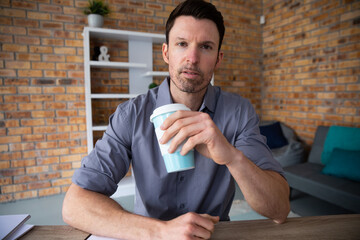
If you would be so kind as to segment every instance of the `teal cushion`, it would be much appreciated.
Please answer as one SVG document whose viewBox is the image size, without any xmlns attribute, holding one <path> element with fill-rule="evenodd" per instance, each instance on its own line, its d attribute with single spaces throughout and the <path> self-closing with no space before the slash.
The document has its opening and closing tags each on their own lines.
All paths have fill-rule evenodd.
<svg viewBox="0 0 360 240">
<path fill-rule="evenodd" d="M 327 134 L 325 141 L 321 158 L 321 161 L 325 166 L 329 160 L 330 156 L 333 151 L 333 149 L 337 148 L 349 150 L 354 151 L 360 151 L 360 128 L 353 127 L 335 126 L 331 126 Z"/>
<path fill-rule="evenodd" d="M 335 148 L 331 154 L 328 162 L 323 169 L 322 173 L 352 180 L 360 182 L 360 151 L 345 150 L 343 149 Z"/>
</svg>

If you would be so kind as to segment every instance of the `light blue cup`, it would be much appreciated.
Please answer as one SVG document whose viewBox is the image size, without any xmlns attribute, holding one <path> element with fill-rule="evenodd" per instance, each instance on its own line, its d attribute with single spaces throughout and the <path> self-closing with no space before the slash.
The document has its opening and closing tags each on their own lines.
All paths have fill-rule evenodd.
<svg viewBox="0 0 360 240">
<path fill-rule="evenodd" d="M 171 154 L 167 152 L 170 145 L 171 140 L 164 144 L 159 144 L 160 148 L 165 164 L 168 173 L 182 171 L 194 168 L 195 167 L 194 160 L 194 150 L 189 151 L 185 156 L 181 155 L 180 152 L 184 144 L 184 142 L 178 147 L 174 153 Z M 166 118 L 176 111 L 181 110 L 185 110 L 189 111 L 191 110 L 182 104 L 168 104 L 155 109 L 153 113 L 150 117 L 150 121 L 154 124 L 157 139 L 161 138 L 164 132 L 160 127 Z"/>
</svg>

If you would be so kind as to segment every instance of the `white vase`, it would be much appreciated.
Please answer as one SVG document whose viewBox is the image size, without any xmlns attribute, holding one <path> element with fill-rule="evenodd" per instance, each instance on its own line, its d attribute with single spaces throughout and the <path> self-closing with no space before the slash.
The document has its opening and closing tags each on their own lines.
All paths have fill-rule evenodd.
<svg viewBox="0 0 360 240">
<path fill-rule="evenodd" d="M 104 22 L 103 16 L 96 14 L 89 14 L 88 17 L 88 25 L 91 27 L 102 27 Z"/>
</svg>

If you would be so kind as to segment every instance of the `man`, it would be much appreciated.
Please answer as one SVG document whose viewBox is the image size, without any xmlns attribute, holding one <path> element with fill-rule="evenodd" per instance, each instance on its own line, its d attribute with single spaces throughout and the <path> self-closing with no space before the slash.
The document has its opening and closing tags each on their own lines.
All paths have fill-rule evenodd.
<svg viewBox="0 0 360 240">
<path fill-rule="evenodd" d="M 258 118 L 250 103 L 238 95 L 222 92 L 219 87 L 214 87 L 209 84 L 214 71 L 219 65 L 224 55 L 220 49 L 225 30 L 222 16 L 212 4 L 202 1 L 191 0 L 181 3 L 171 14 L 166 25 L 166 42 L 162 49 L 164 61 L 169 65 L 170 78 L 166 79 L 158 88 L 152 89 L 147 93 L 118 106 L 116 112 L 111 116 L 109 125 L 102 139 L 97 142 L 95 148 L 82 162 L 82 166 L 74 174 L 73 181 L 64 200 L 63 213 L 64 220 L 72 226 L 97 235 L 128 239 L 209 239 L 214 229 L 214 225 L 220 220 L 229 220 L 228 215 L 235 192 L 234 178 L 250 206 L 259 213 L 279 223 L 284 222 L 289 211 L 289 189 L 280 166 L 272 157 L 263 137 L 259 133 Z M 180 153 L 185 154 L 194 147 L 196 168 L 178 173 L 167 173 L 161 155 L 153 126 L 149 118 L 155 108 L 170 103 L 183 103 L 193 111 L 179 111 L 171 115 L 161 127 L 165 132 L 160 142 L 165 143 L 174 136 L 168 152 L 173 152 L 181 142 L 188 138 Z M 115 192 L 119 180 L 126 174 L 131 162 L 136 183 L 136 199 L 134 213 L 129 213 L 109 197 Z"/>
</svg>

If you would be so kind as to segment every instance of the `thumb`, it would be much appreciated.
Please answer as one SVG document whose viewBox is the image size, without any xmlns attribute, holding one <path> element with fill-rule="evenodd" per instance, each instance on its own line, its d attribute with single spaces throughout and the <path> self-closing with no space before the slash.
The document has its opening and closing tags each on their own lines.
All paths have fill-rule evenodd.
<svg viewBox="0 0 360 240">
<path fill-rule="evenodd" d="M 220 218 L 218 217 L 220 216 L 212 216 L 208 214 L 199 214 L 202 216 L 210 220 L 215 224 L 218 223 Z"/>
</svg>

